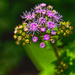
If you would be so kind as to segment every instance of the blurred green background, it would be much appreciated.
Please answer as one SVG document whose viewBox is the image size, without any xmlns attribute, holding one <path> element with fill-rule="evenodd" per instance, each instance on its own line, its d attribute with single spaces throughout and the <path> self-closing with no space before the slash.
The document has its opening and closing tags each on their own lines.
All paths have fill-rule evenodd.
<svg viewBox="0 0 75 75">
<path fill-rule="evenodd" d="M 16 46 L 15 42 L 13 38 L 13 34 L 15 26 L 16 26 L 22 23 L 22 19 L 21 19 L 20 15 L 22 15 L 22 12 L 26 10 L 29 11 L 37 4 L 42 3 L 46 3 L 48 5 L 52 5 L 54 8 L 55 9 L 62 15 L 63 15 L 63 17 L 64 21 L 68 21 L 69 20 L 72 24 L 73 28 L 75 28 L 75 0 L 0 0 L 0 75 L 23 75 L 21 74 L 25 75 L 29 74 L 30 75 L 37 75 L 38 71 L 32 63 L 27 54 L 25 51 L 25 49 L 21 46 Z M 64 46 L 68 46 L 69 42 L 72 46 L 72 41 L 74 46 L 75 46 L 74 44 L 75 44 L 73 41 L 75 40 L 75 29 L 73 29 L 73 34 L 69 37 L 67 38 L 66 36 L 62 41 L 64 42 Z"/>
</svg>

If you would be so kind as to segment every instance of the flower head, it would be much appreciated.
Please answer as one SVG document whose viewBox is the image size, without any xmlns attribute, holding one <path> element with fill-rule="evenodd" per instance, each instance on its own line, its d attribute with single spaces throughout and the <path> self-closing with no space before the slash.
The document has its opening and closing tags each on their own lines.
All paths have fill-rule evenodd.
<svg viewBox="0 0 75 75">
<path fill-rule="evenodd" d="M 35 36 L 32 38 L 33 42 L 37 42 L 38 38 Z"/>
<path fill-rule="evenodd" d="M 51 11 L 48 11 L 47 13 L 48 17 L 53 17 L 54 15 L 55 14 Z"/>
<path fill-rule="evenodd" d="M 17 32 L 17 29 L 15 29 L 14 34 L 18 33 Z"/>
<path fill-rule="evenodd" d="M 46 7 L 46 5 L 47 4 L 43 3 L 39 5 L 42 7 Z"/>
<path fill-rule="evenodd" d="M 47 26 L 49 29 L 53 29 L 55 26 L 54 22 L 49 22 L 51 21 L 47 22 Z"/>
<path fill-rule="evenodd" d="M 44 48 L 46 46 L 45 43 L 40 43 L 40 48 Z"/>
<path fill-rule="evenodd" d="M 32 14 L 32 18 L 35 18 L 36 16 L 34 12 Z"/>
<path fill-rule="evenodd" d="M 43 16 L 44 15 L 46 14 L 46 10 L 44 8 L 42 11 Z"/>
<path fill-rule="evenodd" d="M 37 11 L 36 9 L 36 13 L 41 14 L 42 13 L 42 9 L 38 9 Z"/>
<path fill-rule="evenodd" d="M 38 24 L 36 23 L 31 23 L 30 26 L 30 31 L 37 31 L 38 27 Z"/>
<path fill-rule="evenodd" d="M 28 13 L 27 14 L 27 10 L 25 14 L 23 11 L 23 15 L 22 17 L 21 15 L 22 19 L 26 19 L 26 21 L 29 20 L 33 19 L 32 18 L 32 16 L 30 12 Z"/>
<path fill-rule="evenodd" d="M 51 31 L 52 36 L 53 35 L 56 35 L 56 31 L 52 30 L 54 31 Z"/>
<path fill-rule="evenodd" d="M 50 38 L 51 37 L 47 34 L 43 36 L 44 40 L 48 41 Z"/>
<path fill-rule="evenodd" d="M 59 17 L 55 15 L 54 18 L 57 22 L 59 19 Z"/>
<path fill-rule="evenodd" d="M 50 5 L 46 8 L 50 9 L 53 9 L 53 6 Z"/>
<path fill-rule="evenodd" d="M 46 22 L 45 18 L 41 17 L 40 19 L 39 17 L 39 23 L 44 24 Z"/>
<path fill-rule="evenodd" d="M 50 6 L 46 6 L 46 3 L 42 3 L 36 6 L 32 9 L 31 10 L 30 12 L 23 12 L 23 16 L 22 17 L 21 15 L 22 19 L 26 20 L 22 23 L 23 24 L 16 27 L 14 32 L 14 36 L 13 36 L 15 40 L 17 40 L 16 44 L 18 44 L 16 45 L 22 44 L 23 46 L 27 43 L 31 44 L 31 37 L 33 42 L 37 42 L 39 39 L 42 43 L 40 43 L 40 47 L 43 48 L 46 46 L 44 42 L 43 44 L 43 42 L 47 41 L 46 42 L 48 41 L 52 43 L 56 43 L 54 42 L 58 39 L 59 40 L 58 34 L 60 37 L 60 34 L 64 34 L 62 35 L 65 36 L 71 34 L 72 32 L 73 27 L 69 25 L 71 24 L 70 23 L 69 21 L 67 22 L 63 22 L 62 18 L 63 16 L 59 14 L 56 10 L 53 9 L 53 6 L 49 5 Z"/>
<path fill-rule="evenodd" d="M 28 28 L 26 27 L 24 27 L 24 31 L 28 31 Z"/>
<path fill-rule="evenodd" d="M 44 28 L 43 26 L 41 29 L 41 32 L 45 32 L 46 30 L 45 26 Z"/>
<path fill-rule="evenodd" d="M 53 39 L 51 39 L 51 43 L 55 43 L 55 40 Z"/>
</svg>

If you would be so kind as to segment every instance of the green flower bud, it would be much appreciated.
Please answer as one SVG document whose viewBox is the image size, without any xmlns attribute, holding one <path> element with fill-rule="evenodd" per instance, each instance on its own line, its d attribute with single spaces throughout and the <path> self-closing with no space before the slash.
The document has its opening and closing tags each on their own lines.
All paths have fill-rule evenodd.
<svg viewBox="0 0 75 75">
<path fill-rule="evenodd" d="M 65 30 L 65 26 L 62 26 L 62 29 Z"/>
<path fill-rule="evenodd" d="M 28 31 L 28 29 L 25 25 L 24 30 L 24 31 Z"/>
<path fill-rule="evenodd" d="M 19 25 L 19 29 L 22 29 L 24 27 L 21 25 Z"/>
<path fill-rule="evenodd" d="M 25 38 L 21 39 L 24 41 L 25 41 Z"/>
<path fill-rule="evenodd" d="M 26 39 L 25 42 L 28 43 L 29 43 L 29 39 Z"/>
<path fill-rule="evenodd" d="M 64 64 L 63 63 L 63 67 L 66 67 L 68 65 Z"/>
<path fill-rule="evenodd" d="M 23 33 L 22 32 L 22 30 L 19 30 L 19 34 Z"/>
<path fill-rule="evenodd" d="M 66 33 L 69 34 L 70 34 L 70 30 L 66 30 Z"/>
<path fill-rule="evenodd" d="M 72 24 L 68 21 L 68 22 L 65 23 L 68 25 Z"/>
<path fill-rule="evenodd" d="M 61 69 L 61 66 L 58 66 L 58 69 Z"/>
<path fill-rule="evenodd" d="M 15 29 L 16 30 L 20 27 L 16 26 Z"/>
<path fill-rule="evenodd" d="M 23 41 L 22 46 L 25 46 L 25 42 L 24 43 Z"/>
<path fill-rule="evenodd" d="M 67 27 L 65 28 L 69 28 L 69 25 L 68 24 L 64 25 Z"/>
<path fill-rule="evenodd" d="M 17 34 L 17 29 L 15 29 L 14 34 Z"/>
<path fill-rule="evenodd" d="M 61 61 L 60 65 L 63 65 L 64 63 L 65 62 Z"/>
<path fill-rule="evenodd" d="M 24 33 L 23 31 L 22 36 L 25 36 L 25 32 Z"/>
<path fill-rule="evenodd" d="M 64 33 L 63 36 L 66 36 L 66 33 Z"/>
<path fill-rule="evenodd" d="M 57 34 L 60 34 L 60 31 L 57 31 Z"/>
<path fill-rule="evenodd" d="M 56 14 L 56 10 L 52 10 L 53 13 Z"/>
<path fill-rule="evenodd" d="M 26 35 L 26 38 L 29 38 L 29 35 Z"/>
<path fill-rule="evenodd" d="M 61 68 L 60 72 L 63 73 L 64 72 Z"/>
<path fill-rule="evenodd" d="M 26 23 L 21 24 L 24 26 L 28 24 Z"/>
<path fill-rule="evenodd" d="M 53 9 L 53 6 L 49 5 L 47 8 L 50 10 Z"/>
<path fill-rule="evenodd" d="M 67 23 L 62 21 L 61 20 L 61 24 L 64 25 Z"/>
<path fill-rule="evenodd" d="M 18 41 L 15 42 L 17 43 L 15 44 L 20 45 L 20 42 Z"/>
<path fill-rule="evenodd" d="M 73 28 L 72 26 L 69 27 L 71 31 Z"/>
<path fill-rule="evenodd" d="M 22 36 L 18 36 L 18 41 L 22 40 Z"/>
<path fill-rule="evenodd" d="M 17 35 L 14 35 L 13 38 L 16 39 L 17 39 Z"/>
<path fill-rule="evenodd" d="M 65 31 L 61 30 L 61 34 L 62 33 Z"/>
</svg>

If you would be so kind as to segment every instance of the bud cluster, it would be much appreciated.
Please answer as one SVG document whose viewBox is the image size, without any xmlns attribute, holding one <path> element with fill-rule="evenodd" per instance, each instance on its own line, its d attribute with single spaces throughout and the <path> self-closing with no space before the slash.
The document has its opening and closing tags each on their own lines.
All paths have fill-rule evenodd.
<svg viewBox="0 0 75 75">
<path fill-rule="evenodd" d="M 61 61 L 57 67 L 56 69 L 58 70 L 59 74 L 63 74 L 69 67 L 64 61 Z"/>
<path fill-rule="evenodd" d="M 27 43 L 31 44 L 31 42 L 38 42 L 39 40 L 41 41 L 40 46 L 42 48 L 44 48 L 46 46 L 45 41 L 48 41 L 52 43 L 56 43 L 54 42 L 59 39 L 60 36 L 58 35 L 63 34 L 65 36 L 70 34 L 73 28 L 74 27 L 70 26 L 70 22 L 69 21 L 67 22 L 63 22 L 62 18 L 62 14 L 61 16 L 57 11 L 53 9 L 53 6 L 49 5 L 48 7 L 45 3 L 41 3 L 43 4 L 40 4 L 34 7 L 35 8 L 30 10 L 32 11 L 29 12 L 25 11 L 27 12 L 23 12 L 23 16 L 21 16 L 24 21 L 22 24 L 23 25 L 20 25 L 15 28 L 14 35 L 14 39 L 18 40 L 16 42 L 17 45 L 22 44 L 23 46 Z"/>
<path fill-rule="evenodd" d="M 64 36 L 70 36 L 68 35 L 72 34 L 73 27 L 72 27 L 70 22 L 69 21 L 65 22 L 62 22 L 61 20 L 61 27 L 59 29 L 58 34 L 60 34 Z"/>
<path fill-rule="evenodd" d="M 18 40 L 16 42 L 17 46 L 18 45 L 22 44 L 23 46 L 27 43 L 31 44 L 29 43 L 31 43 L 29 39 L 31 37 L 27 34 L 26 33 L 28 29 L 26 26 L 26 23 L 21 24 L 23 25 L 16 26 L 15 30 L 14 31 L 14 37 L 13 35 L 14 39 Z"/>
</svg>

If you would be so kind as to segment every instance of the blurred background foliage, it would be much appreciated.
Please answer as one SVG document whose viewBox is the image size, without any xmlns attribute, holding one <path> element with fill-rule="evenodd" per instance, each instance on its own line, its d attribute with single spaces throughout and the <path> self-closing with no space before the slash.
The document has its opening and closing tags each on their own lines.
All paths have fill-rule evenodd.
<svg viewBox="0 0 75 75">
<path fill-rule="evenodd" d="M 75 5 L 75 0 L 0 0 L 0 75 L 23 75 L 19 73 L 17 73 L 15 74 L 13 70 L 15 67 L 18 72 L 17 67 L 20 68 L 19 70 L 23 70 L 27 72 L 28 71 L 29 73 L 29 70 L 33 72 L 35 72 L 35 74 L 31 74 L 31 73 L 28 75 L 36 75 L 37 71 L 33 65 L 30 60 L 27 56 L 29 55 L 34 64 L 35 64 L 35 60 L 38 59 L 38 65 L 39 63 L 41 66 L 41 68 L 45 68 L 49 66 L 47 62 L 45 62 L 44 63 L 43 55 L 46 55 L 45 56 L 46 61 L 48 61 L 52 62 L 53 61 L 49 61 L 51 60 L 50 55 L 48 58 L 48 56 L 46 57 L 47 54 L 44 52 L 45 53 L 40 56 L 40 57 L 38 56 L 34 55 L 35 56 L 34 57 L 32 57 L 30 55 L 31 54 L 31 55 L 36 54 L 34 53 L 38 52 L 39 47 L 37 45 L 33 44 L 33 46 L 29 49 L 28 47 L 30 46 L 25 46 L 25 48 L 24 48 L 21 46 L 16 46 L 15 42 L 13 38 L 13 34 L 15 26 L 16 26 L 22 23 L 22 20 L 20 16 L 21 14 L 22 16 L 22 12 L 26 10 L 29 11 L 37 4 L 42 3 L 46 3 L 48 6 L 49 4 L 55 7 L 53 8 L 56 9 L 62 16 L 63 14 L 63 17 L 64 21 L 68 21 L 68 19 L 71 23 L 73 27 L 75 28 Z M 74 59 L 75 59 L 74 54 L 75 56 L 75 40 L 74 42 L 75 38 L 75 30 L 73 28 L 73 33 L 73 34 L 69 36 L 71 37 L 66 37 L 62 39 L 63 43 L 64 43 L 64 47 L 62 48 L 67 49 L 69 49 L 70 53 L 68 53 L 68 56 L 70 56 Z M 49 68 L 45 69 L 44 69 L 40 75 L 49 75 L 46 73 L 49 73 L 47 69 Z M 30 54 L 27 51 L 28 49 L 32 51 L 33 51 L 33 53 L 32 54 L 30 52 Z M 28 66 L 25 68 L 24 67 L 25 63 L 26 64 L 30 65 Z M 37 47 L 37 50 L 35 51 L 34 45 L 35 46 Z M 70 73 L 70 74 L 71 75 L 75 75 L 75 74 Z M 73 60 L 73 63 L 75 63 L 75 60 Z M 20 65 L 22 65 L 22 67 L 18 67 Z M 39 60 L 39 59 L 41 57 L 42 60 Z M 24 65 L 20 64 L 23 63 L 24 63 Z M 34 58 L 35 57 L 36 58 L 34 61 Z M 73 65 L 73 69 L 75 68 Z M 28 70 L 25 69 L 29 68 L 28 69 Z M 56 59 L 55 57 L 54 60 Z M 26 75 L 28 74 L 23 74 Z M 69 74 L 65 74 L 68 75 L 69 75 Z M 46 50 L 45 48 L 44 50 Z M 50 60 L 49 59 L 50 57 Z M 45 65 L 46 64 L 48 65 Z M 53 67 L 52 68 L 53 70 Z"/>
</svg>

